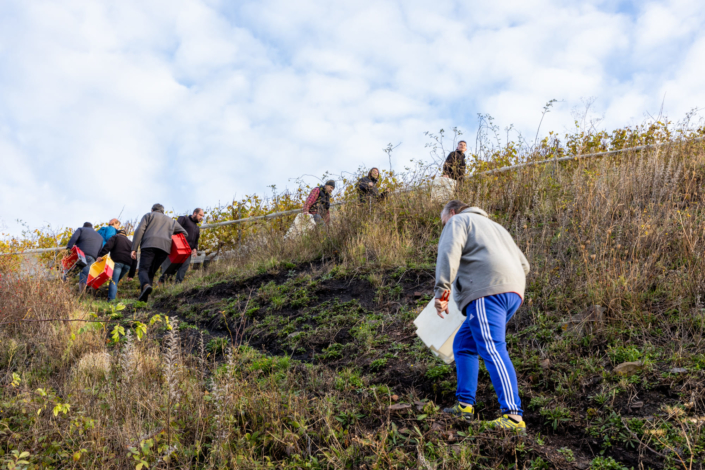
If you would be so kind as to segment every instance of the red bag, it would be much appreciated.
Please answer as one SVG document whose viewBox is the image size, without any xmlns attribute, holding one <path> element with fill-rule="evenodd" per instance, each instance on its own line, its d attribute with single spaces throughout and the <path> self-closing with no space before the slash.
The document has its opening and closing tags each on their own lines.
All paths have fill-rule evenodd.
<svg viewBox="0 0 705 470">
<path fill-rule="evenodd" d="M 185 262 L 191 255 L 192 251 L 187 241 L 185 236 L 182 234 L 177 234 L 172 236 L 172 244 L 171 251 L 169 256 L 169 260 L 174 264 L 181 264 Z"/>
<path fill-rule="evenodd" d="M 87 265 L 87 261 L 85 255 L 81 249 L 74 245 L 71 250 L 69 255 L 63 258 L 61 262 L 63 274 L 65 275 L 75 267 L 79 270 Z"/>
</svg>

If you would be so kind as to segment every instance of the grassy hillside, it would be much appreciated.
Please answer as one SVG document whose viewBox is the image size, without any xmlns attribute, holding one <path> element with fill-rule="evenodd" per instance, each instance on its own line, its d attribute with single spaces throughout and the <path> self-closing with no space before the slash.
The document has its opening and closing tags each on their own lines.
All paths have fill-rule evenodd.
<svg viewBox="0 0 705 470">
<path fill-rule="evenodd" d="M 0 364 L 2 370 L 1 459 L 8 468 L 344 468 L 356 469 L 577 468 L 700 468 L 705 446 L 703 393 L 705 264 L 703 260 L 705 149 L 702 144 L 674 144 L 668 148 L 601 159 L 547 165 L 468 181 L 456 197 L 483 208 L 512 233 L 532 265 L 524 304 L 509 325 L 508 346 L 517 371 L 529 431 L 526 437 L 485 431 L 479 421 L 468 425 L 443 415 L 440 409 L 454 402 L 455 370 L 436 359 L 415 336 L 412 320 L 431 298 L 442 203 L 432 201 L 423 189 L 400 195 L 372 209 L 349 204 L 336 213 L 331 227 L 290 241 L 273 231 L 203 272 L 193 272 L 183 285 L 162 287 L 148 304 L 136 302 L 136 282 L 120 285 L 124 311 L 97 299 L 76 299 L 66 285 L 6 276 L 0 282 L 0 316 Z M 494 419 L 499 409 L 487 372 L 482 368 L 478 393 L 480 419 Z M 16 319 L 84 318 L 91 313 L 112 323 L 56 322 L 18 323 Z M 623 362 L 640 362 L 622 376 L 614 369 Z"/>
</svg>

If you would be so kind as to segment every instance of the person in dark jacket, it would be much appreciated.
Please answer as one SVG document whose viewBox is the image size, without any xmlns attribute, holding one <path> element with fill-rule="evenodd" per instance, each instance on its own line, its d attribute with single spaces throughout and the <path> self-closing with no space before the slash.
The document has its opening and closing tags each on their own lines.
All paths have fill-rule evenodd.
<svg viewBox="0 0 705 470">
<path fill-rule="evenodd" d="M 97 232 L 104 239 L 103 246 L 104 246 L 110 238 L 114 236 L 121 227 L 120 221 L 114 218 L 109 221 L 108 225 L 100 228 Z"/>
<path fill-rule="evenodd" d="M 67 245 L 67 250 L 71 250 L 76 245 L 85 255 L 87 264 L 80 273 L 79 278 L 79 291 L 83 292 L 85 289 L 90 268 L 95 261 L 102 247 L 103 239 L 93 228 L 92 223 L 86 222 L 82 227 L 77 229 L 73 234 Z"/>
<path fill-rule="evenodd" d="M 127 236 L 125 231 L 121 229 L 116 232 L 116 235 L 111 237 L 99 252 L 99 256 L 103 257 L 109 254 L 114 262 L 113 276 L 108 289 L 108 300 L 111 301 L 116 298 L 118 288 L 118 284 L 122 278 L 126 276 L 130 279 L 134 277 L 137 265 L 137 261 L 131 257 L 132 247 L 132 243 Z"/>
<path fill-rule="evenodd" d="M 192 252 L 190 257 L 183 263 L 173 263 L 167 258 L 161 266 L 162 272 L 159 282 L 164 282 L 176 273 L 176 282 L 179 283 L 183 282 L 186 273 L 190 264 L 192 257 L 197 256 L 197 252 L 200 235 L 200 227 L 197 225 L 204 219 L 204 211 L 200 208 L 196 208 L 191 216 L 180 216 L 177 221 L 188 233 L 187 240 Z"/>
<path fill-rule="evenodd" d="M 154 276 L 161 265 L 170 253 L 172 244 L 172 235 L 182 233 L 188 237 L 187 231 L 176 221 L 164 214 L 164 207 L 160 204 L 154 204 L 150 213 L 144 215 L 136 229 L 133 238 L 133 243 L 131 255 L 132 259 L 136 259 L 137 250 L 141 248 L 138 276 L 140 281 L 141 292 L 138 300 L 146 302 L 153 289 L 152 287 Z"/>
<path fill-rule="evenodd" d="M 314 188 L 309 195 L 303 207 L 302 212 L 313 215 L 314 220 L 319 226 L 323 223 L 328 224 L 330 221 L 330 195 L 335 188 L 335 180 L 330 180 L 325 183 L 325 185 Z"/>
<path fill-rule="evenodd" d="M 383 200 L 387 195 L 386 191 L 380 193 L 376 186 L 379 180 L 379 170 L 376 168 L 372 168 L 366 177 L 361 178 L 357 183 L 357 189 L 361 202 L 365 203 L 372 200 Z"/>
<path fill-rule="evenodd" d="M 451 178 L 455 180 L 459 183 L 463 181 L 466 171 L 466 167 L 465 152 L 467 148 L 467 145 L 465 141 L 460 141 L 458 144 L 457 149 L 449 154 L 444 163 L 443 168 L 443 175 Z"/>
</svg>

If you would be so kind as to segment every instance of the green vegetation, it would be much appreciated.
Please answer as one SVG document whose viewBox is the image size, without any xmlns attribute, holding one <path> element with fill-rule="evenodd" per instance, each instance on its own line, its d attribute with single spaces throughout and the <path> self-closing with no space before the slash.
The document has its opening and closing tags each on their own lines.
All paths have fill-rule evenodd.
<svg viewBox="0 0 705 470">
<path fill-rule="evenodd" d="M 549 469 L 698 468 L 705 457 L 705 410 L 702 405 L 705 346 L 703 342 L 705 263 L 699 249 L 705 229 L 705 150 L 701 144 L 678 144 L 655 151 L 537 167 L 469 180 L 457 197 L 483 207 L 512 233 L 532 265 L 524 304 L 509 325 L 507 343 L 518 374 L 528 431 L 525 438 L 484 431 L 481 423 L 454 420 L 440 411 L 455 400 L 455 367 L 443 364 L 415 337 L 412 320 L 431 298 L 441 203 L 433 202 L 422 189 L 389 200 L 371 211 L 351 204 L 337 211 L 330 229 L 284 241 L 281 228 L 205 271 L 193 270 L 183 285 L 159 287 L 149 304 L 136 302 L 136 281 L 120 284 L 121 307 L 93 297 L 76 298 L 72 285 L 34 278 L 5 276 L 0 280 L 0 321 L 8 323 L 0 332 L 0 464 L 5 468 L 439 468 L 534 468 Z M 487 371 L 481 368 L 476 408 L 479 419 L 494 419 L 499 411 Z M 616 374 L 614 368 L 627 361 L 640 363 L 628 373 Z M 53 318 L 87 320 L 83 322 L 21 322 Z M 486 167 L 508 163 L 501 152 Z M 641 129 L 642 143 L 659 130 Z"/>
</svg>

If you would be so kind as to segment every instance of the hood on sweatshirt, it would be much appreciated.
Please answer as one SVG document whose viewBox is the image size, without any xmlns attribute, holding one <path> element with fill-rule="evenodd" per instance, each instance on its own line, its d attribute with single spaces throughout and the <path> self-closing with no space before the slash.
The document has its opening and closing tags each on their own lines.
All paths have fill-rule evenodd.
<svg viewBox="0 0 705 470">
<path fill-rule="evenodd" d="M 478 214 L 483 216 L 489 218 L 488 214 L 483 210 L 477 207 L 471 207 L 462 211 L 463 213 L 465 212 Z"/>
</svg>

